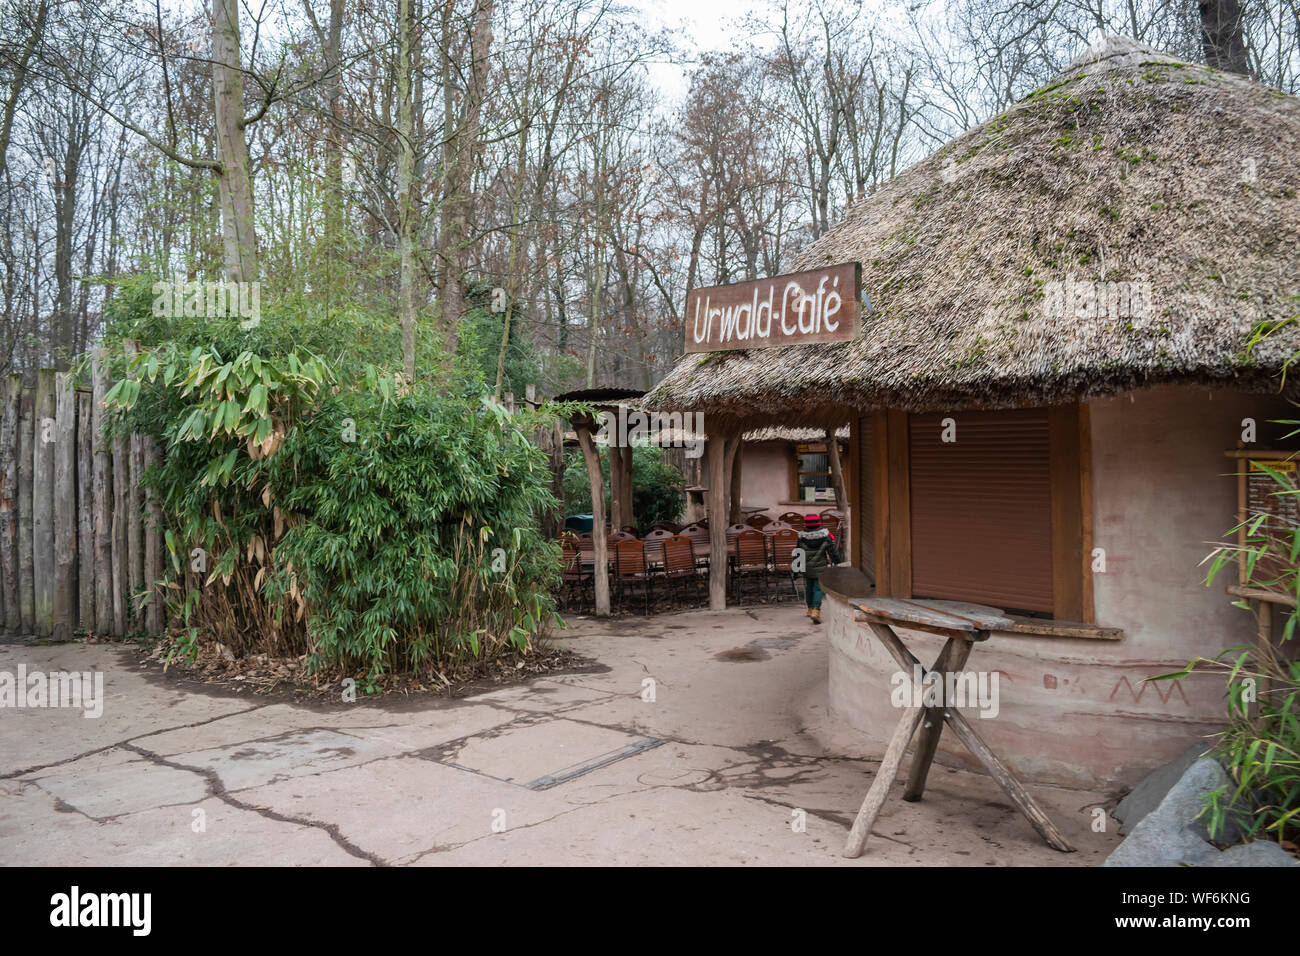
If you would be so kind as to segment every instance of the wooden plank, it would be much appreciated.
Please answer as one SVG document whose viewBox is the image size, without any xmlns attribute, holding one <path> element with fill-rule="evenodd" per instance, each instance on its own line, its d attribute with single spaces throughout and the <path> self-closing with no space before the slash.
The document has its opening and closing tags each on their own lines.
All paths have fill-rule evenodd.
<svg viewBox="0 0 1300 956">
<path fill-rule="evenodd" d="M 71 640 L 75 631 L 78 602 L 77 560 L 77 539 L 78 517 L 76 482 L 77 423 L 76 396 L 69 373 L 58 373 L 55 378 L 55 429 L 53 490 L 54 542 L 54 565 L 55 581 L 52 609 L 52 632 L 56 640 Z"/>
<path fill-rule="evenodd" d="M 1020 617 L 1011 615 L 1011 626 L 999 629 L 1002 633 L 1051 637 L 1116 641 L 1123 639 L 1124 633 L 1122 628 L 1102 626 L 1080 622 L 1057 621 L 1045 619 Z"/>
<path fill-rule="evenodd" d="M 987 631 L 1000 630 L 1013 622 L 998 609 L 962 602 L 921 599 L 896 599 L 875 597 L 854 602 L 854 607 L 866 614 L 897 623 L 901 626 L 925 625 L 949 631 L 965 632 L 969 634 L 981 630 Z"/>
<path fill-rule="evenodd" d="M 126 595 L 129 589 L 127 530 L 128 489 L 130 480 L 128 442 L 125 436 L 120 434 L 113 437 L 112 464 L 113 468 L 112 557 L 113 617 L 113 634 L 123 636 L 128 632 Z"/>
<path fill-rule="evenodd" d="M 856 816 L 847 839 L 842 855 L 847 858 L 856 858 L 861 855 L 873 824 L 895 779 L 908 743 L 925 713 L 924 707 L 906 708 L 895 728 L 871 786 Z"/>
<path fill-rule="evenodd" d="M 146 610 L 145 628 L 152 634 L 159 634 L 163 628 L 163 597 L 160 582 L 163 576 L 162 545 L 162 512 L 158 501 L 151 489 L 146 489 L 146 520 L 144 554 L 145 568 L 145 583 L 150 595 Z M 152 436 L 144 436 L 145 466 L 151 468 L 158 463 L 159 458 L 156 443 Z"/>
<path fill-rule="evenodd" d="M 17 544 L 21 632 L 25 634 L 35 633 L 33 485 L 34 481 L 35 437 L 35 388 L 23 388 L 20 400 L 18 465 Z"/>
<path fill-rule="evenodd" d="M 1085 620 L 1083 593 L 1083 567 L 1082 561 L 1084 537 L 1081 485 L 1082 466 L 1080 447 L 1081 426 L 1078 403 L 1048 407 L 1050 443 L 1053 617 L 1064 620 Z"/>
<path fill-rule="evenodd" d="M 575 431 L 586 463 L 591 491 L 593 526 L 594 564 L 593 570 L 595 614 L 599 617 L 608 617 L 610 612 L 610 597 L 608 569 L 608 552 L 607 537 L 604 531 L 605 514 L 603 480 L 598 451 L 594 443 L 589 421 L 574 421 Z"/>
<path fill-rule="evenodd" d="M 143 624 L 142 607 L 140 597 L 144 587 L 143 508 L 143 485 L 140 478 L 143 468 L 143 450 L 142 435 L 133 432 L 129 437 L 128 447 L 129 467 L 129 481 L 127 487 L 127 577 L 130 599 L 128 614 L 133 629 L 139 629 Z"/>
<path fill-rule="evenodd" d="M 887 442 L 888 419 L 885 411 L 872 412 L 872 447 L 869 452 L 872 471 L 873 550 L 876 592 L 883 596 L 890 595 L 888 551 L 891 543 L 889 536 L 889 486 Z"/>
<path fill-rule="evenodd" d="M 903 796 L 904 801 L 917 802 L 922 798 L 927 776 L 938 746 L 944 724 L 943 711 L 950 701 L 943 699 L 939 705 L 926 708 Z M 932 670 L 940 681 L 938 685 L 941 695 L 944 687 L 943 674 L 960 672 L 965 665 L 973 646 L 973 641 L 953 637 L 948 640 L 936 661 Z"/>
<path fill-rule="evenodd" d="M 79 390 L 76 394 L 77 424 L 77 497 L 78 519 L 77 536 L 78 626 L 88 632 L 94 630 L 94 573 L 95 545 L 93 521 L 93 397 L 89 390 Z"/>
<path fill-rule="evenodd" d="M 744 516 L 742 512 L 741 489 L 743 462 L 743 436 L 739 436 L 731 442 L 729 450 L 729 462 L 728 466 L 729 476 L 729 501 L 727 521 L 728 526 L 744 522 Z"/>
<path fill-rule="evenodd" d="M 883 596 L 907 598 L 912 596 L 910 470 L 908 415 L 902 411 L 890 409 L 887 413 L 887 462 L 889 501 L 884 516 L 889 525 L 889 537 L 887 549 L 887 560 L 889 567 L 889 583 L 887 593 L 877 589 Z M 882 563 L 878 557 L 877 566 Z"/>
<path fill-rule="evenodd" d="M 42 369 L 38 371 L 35 398 L 35 434 L 32 494 L 33 508 L 33 575 L 35 594 L 35 611 L 34 634 L 44 637 L 52 635 L 55 592 L 54 476 L 56 436 L 55 369 Z"/>
<path fill-rule="evenodd" d="M 95 609 L 94 629 L 98 634 L 105 635 L 114 633 L 111 515 L 112 511 L 111 442 L 103 436 L 106 420 L 104 398 L 108 391 L 107 360 L 103 350 L 99 350 L 92 361 L 92 435 L 93 449 L 92 502 L 95 550 L 94 557 Z"/>
<path fill-rule="evenodd" d="M 18 634 L 21 630 L 21 614 L 17 549 L 19 421 L 22 387 L 21 375 L 13 374 L 4 380 L 0 389 L 0 580 L 3 584 L 4 631 Z"/>
<path fill-rule="evenodd" d="M 1092 473 L 1092 445 L 1090 407 L 1087 403 L 1078 403 L 1079 423 L 1080 502 L 1083 536 L 1079 565 L 1082 578 L 1082 622 L 1089 624 L 1096 623 L 1093 573 L 1092 569 L 1094 540 Z"/>
<path fill-rule="evenodd" d="M 708 457 L 708 510 L 710 552 L 709 571 L 709 588 L 710 610 L 722 610 L 726 608 L 726 594 L 728 563 L 726 556 L 728 552 L 726 535 L 729 489 L 728 463 L 732 442 L 739 441 L 739 435 L 732 435 L 715 428 L 710 434 L 706 453 Z"/>
</svg>

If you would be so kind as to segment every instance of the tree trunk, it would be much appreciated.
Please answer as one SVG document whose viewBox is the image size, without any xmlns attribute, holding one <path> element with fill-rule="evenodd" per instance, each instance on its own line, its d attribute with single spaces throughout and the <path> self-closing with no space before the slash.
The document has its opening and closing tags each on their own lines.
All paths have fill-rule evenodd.
<svg viewBox="0 0 1300 956">
<path fill-rule="evenodd" d="M 416 313 L 414 283 L 415 260 L 413 231 L 414 215 L 412 188 L 415 158 L 412 93 L 412 29 L 409 0 L 399 0 L 399 58 L 397 84 L 399 104 L 398 230 L 399 256 L 399 300 L 404 368 L 407 381 L 413 383 L 415 375 L 415 329 Z"/>
<path fill-rule="evenodd" d="M 1202 28 L 1202 41 L 1207 63 L 1211 68 L 1248 76 L 1248 64 L 1242 24 L 1242 8 L 1239 0 L 1201 0 L 1199 6 Z"/>
<path fill-rule="evenodd" d="M 491 21 L 495 4 L 494 0 L 476 0 L 472 17 L 470 43 L 470 66 L 465 97 L 460 115 L 456 117 L 452 97 L 446 99 L 447 144 L 445 158 L 447 172 L 443 197 L 440 239 L 442 269 L 441 286 L 441 314 L 444 361 L 450 364 L 456 352 L 459 323 L 465 310 L 462 282 L 468 260 L 467 253 L 471 186 L 481 127 L 482 107 L 487 84 L 488 56 L 492 42 Z M 443 17 L 444 31 L 443 42 L 450 51 L 450 1 Z"/>
<path fill-rule="evenodd" d="M 248 149 L 244 134 L 244 83 L 241 68 L 238 0 L 212 0 L 213 29 L 212 50 L 212 72 L 217 152 L 220 168 L 216 173 L 221 214 L 225 272 L 229 281 L 255 281 L 258 274 L 252 184 Z"/>
</svg>

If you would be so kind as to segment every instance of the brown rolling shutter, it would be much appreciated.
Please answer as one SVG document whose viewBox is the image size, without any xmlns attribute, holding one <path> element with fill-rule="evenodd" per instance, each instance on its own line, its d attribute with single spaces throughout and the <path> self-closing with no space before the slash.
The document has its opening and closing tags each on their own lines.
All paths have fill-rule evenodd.
<svg viewBox="0 0 1300 956">
<path fill-rule="evenodd" d="M 912 595 L 919 597 L 970 601 L 1011 610 L 1053 612 L 1053 569 L 1051 447 L 1048 411 L 1041 409 L 914 415 L 909 417 L 911 506 Z M 955 442 L 942 442 L 944 418 L 955 420 Z"/>
<path fill-rule="evenodd" d="M 875 533 L 875 508 L 873 487 L 875 446 L 872 414 L 859 417 L 857 438 L 858 460 L 856 471 L 859 477 L 859 499 L 857 510 L 859 516 L 860 540 L 858 544 L 860 567 L 874 582 L 876 577 L 874 549 Z"/>
</svg>

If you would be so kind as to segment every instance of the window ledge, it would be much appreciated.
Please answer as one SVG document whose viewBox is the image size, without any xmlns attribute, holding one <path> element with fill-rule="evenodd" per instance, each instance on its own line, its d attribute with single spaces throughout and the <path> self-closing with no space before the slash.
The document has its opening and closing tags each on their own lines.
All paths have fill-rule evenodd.
<svg viewBox="0 0 1300 956">
<path fill-rule="evenodd" d="M 1123 629 L 1092 624 L 1030 618 L 1010 615 L 1013 623 L 1010 627 L 999 630 L 999 634 L 1020 634 L 1020 635 L 1117 641 L 1123 638 Z"/>
</svg>

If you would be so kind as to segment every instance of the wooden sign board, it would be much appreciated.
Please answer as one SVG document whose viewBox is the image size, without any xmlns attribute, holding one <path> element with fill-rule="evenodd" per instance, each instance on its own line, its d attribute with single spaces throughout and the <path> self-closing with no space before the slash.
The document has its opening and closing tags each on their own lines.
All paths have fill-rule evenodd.
<svg viewBox="0 0 1300 956">
<path fill-rule="evenodd" d="M 847 341 L 856 337 L 859 322 L 861 269 L 859 263 L 847 263 L 816 270 L 727 285 L 695 289 L 688 293 L 685 316 L 687 353 Z"/>
</svg>

